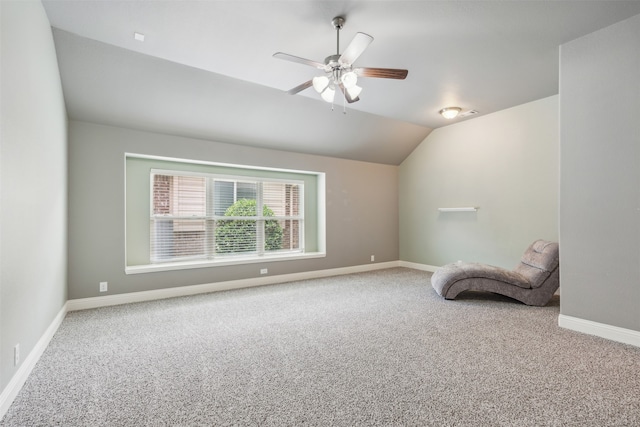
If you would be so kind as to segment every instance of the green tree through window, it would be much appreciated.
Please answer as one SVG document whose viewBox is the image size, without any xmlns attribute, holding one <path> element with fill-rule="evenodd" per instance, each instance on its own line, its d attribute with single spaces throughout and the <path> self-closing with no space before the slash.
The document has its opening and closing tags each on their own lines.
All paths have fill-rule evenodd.
<svg viewBox="0 0 640 427">
<path fill-rule="evenodd" d="M 232 219 L 218 221 L 215 234 L 216 240 L 216 253 L 221 254 L 226 254 L 248 252 L 255 252 L 257 239 L 257 221 L 253 219 L 249 220 Z M 265 251 L 270 251 L 282 249 L 283 230 L 277 220 L 265 220 L 264 230 L 265 240 Z M 257 204 L 255 199 L 241 199 L 237 201 L 226 210 L 224 216 L 233 217 L 255 217 L 257 214 Z M 263 216 L 266 217 L 274 216 L 274 212 L 267 206 L 263 204 Z"/>
</svg>

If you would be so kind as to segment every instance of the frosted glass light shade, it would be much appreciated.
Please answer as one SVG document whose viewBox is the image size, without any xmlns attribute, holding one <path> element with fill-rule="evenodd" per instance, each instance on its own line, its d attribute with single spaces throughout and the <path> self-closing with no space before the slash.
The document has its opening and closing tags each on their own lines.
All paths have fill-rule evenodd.
<svg viewBox="0 0 640 427">
<path fill-rule="evenodd" d="M 461 111 L 461 108 L 457 107 L 447 107 L 442 109 L 438 112 L 445 118 L 448 119 L 452 119 L 456 117 Z"/>
<path fill-rule="evenodd" d="M 355 85 L 351 87 L 346 87 L 345 85 L 345 89 L 351 98 L 352 99 L 354 99 L 358 97 L 362 90 L 362 88 L 356 85 Z"/>
<path fill-rule="evenodd" d="M 312 79 L 312 83 L 314 90 L 319 93 L 322 93 L 329 84 L 329 79 L 325 76 L 317 76 Z"/>
<path fill-rule="evenodd" d="M 335 90 L 330 87 L 327 87 L 321 94 L 322 99 L 330 103 L 334 101 L 335 94 Z"/>
<path fill-rule="evenodd" d="M 351 71 L 346 73 L 341 76 L 341 80 L 345 88 L 351 88 L 355 86 L 357 82 L 357 76 L 355 72 Z"/>
</svg>

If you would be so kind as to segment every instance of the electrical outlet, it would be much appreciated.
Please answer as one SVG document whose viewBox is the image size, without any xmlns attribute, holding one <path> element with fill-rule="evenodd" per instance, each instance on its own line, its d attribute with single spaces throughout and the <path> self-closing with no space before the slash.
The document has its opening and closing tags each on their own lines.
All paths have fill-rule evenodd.
<svg viewBox="0 0 640 427">
<path fill-rule="evenodd" d="M 16 344 L 14 347 L 14 366 L 18 366 L 18 365 L 20 362 L 20 344 Z"/>
<path fill-rule="evenodd" d="M 260 270 L 260 274 L 266 274 L 268 273 L 268 269 L 265 268 Z"/>
<path fill-rule="evenodd" d="M 371 262 L 374 262 L 375 260 L 375 255 L 371 255 Z"/>
<path fill-rule="evenodd" d="M 102 292 L 107 292 L 108 288 L 108 282 L 100 282 L 99 287 L 99 291 Z"/>
</svg>

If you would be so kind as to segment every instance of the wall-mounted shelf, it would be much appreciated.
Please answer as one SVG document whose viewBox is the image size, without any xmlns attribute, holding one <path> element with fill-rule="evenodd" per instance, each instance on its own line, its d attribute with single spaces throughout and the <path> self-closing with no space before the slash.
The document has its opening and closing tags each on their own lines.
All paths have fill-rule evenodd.
<svg viewBox="0 0 640 427">
<path fill-rule="evenodd" d="M 478 210 L 478 207 L 454 207 L 452 208 L 438 208 L 438 211 L 443 212 L 474 212 Z"/>
</svg>

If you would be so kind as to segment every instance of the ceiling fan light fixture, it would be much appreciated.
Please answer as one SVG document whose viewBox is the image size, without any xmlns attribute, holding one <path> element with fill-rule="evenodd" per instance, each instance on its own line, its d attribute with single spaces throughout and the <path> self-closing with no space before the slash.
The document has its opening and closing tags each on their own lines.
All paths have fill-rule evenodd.
<svg viewBox="0 0 640 427">
<path fill-rule="evenodd" d="M 349 95 L 351 99 L 354 99 L 358 97 L 362 90 L 362 88 L 356 85 L 354 85 L 351 87 L 346 87 L 346 85 L 345 84 L 345 89 Z"/>
<path fill-rule="evenodd" d="M 344 87 L 348 89 L 353 87 L 356 86 L 357 82 L 357 75 L 354 71 L 350 71 L 345 73 L 341 75 L 341 81 L 344 86 Z"/>
<path fill-rule="evenodd" d="M 329 103 L 333 103 L 335 96 L 335 89 L 331 88 L 332 87 L 328 87 L 320 94 L 323 100 Z"/>
<path fill-rule="evenodd" d="M 448 107 L 441 109 L 439 112 L 444 118 L 448 119 L 452 119 L 456 117 L 461 112 L 461 108 L 459 107 Z"/>
<path fill-rule="evenodd" d="M 329 81 L 328 77 L 324 76 L 317 76 L 312 79 L 312 83 L 313 87 L 316 92 L 321 94 L 328 86 L 329 85 Z"/>
<path fill-rule="evenodd" d="M 338 16 L 331 21 L 336 33 L 336 53 L 325 58 L 324 63 L 303 58 L 281 52 L 276 52 L 273 57 L 311 66 L 318 70 L 323 70 L 325 75 L 312 78 L 288 91 L 287 94 L 294 95 L 311 87 L 319 94 L 323 100 L 333 104 L 336 90 L 339 90 L 344 97 L 346 111 L 346 103 L 353 103 L 359 101 L 359 95 L 363 89 L 357 85 L 358 77 L 394 79 L 405 79 L 409 70 L 401 69 L 360 67 L 354 68 L 354 64 L 373 40 L 372 36 L 364 33 L 358 32 L 344 50 L 340 54 L 340 32 L 346 20 L 342 17 Z"/>
</svg>

